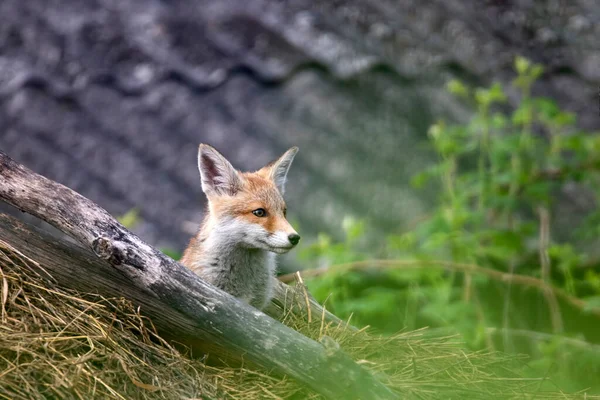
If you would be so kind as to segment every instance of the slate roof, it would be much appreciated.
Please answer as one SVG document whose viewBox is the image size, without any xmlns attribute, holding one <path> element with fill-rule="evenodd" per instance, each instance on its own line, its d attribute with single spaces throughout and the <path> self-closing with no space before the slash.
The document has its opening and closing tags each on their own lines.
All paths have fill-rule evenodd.
<svg viewBox="0 0 600 400">
<path fill-rule="evenodd" d="M 241 169 L 257 169 L 294 144 L 302 148 L 290 172 L 287 197 L 292 217 L 298 220 L 304 234 L 326 231 L 337 234 L 345 214 L 363 218 L 383 232 L 396 230 L 425 212 L 431 200 L 431 193 L 417 193 L 408 186 L 409 178 L 432 159 L 424 144 L 428 125 L 440 117 L 465 118 L 469 111 L 451 99 L 443 90 L 443 83 L 455 76 L 473 83 L 510 80 L 513 56 L 520 54 L 546 65 L 548 72 L 535 90 L 558 99 L 563 106 L 579 114 L 583 128 L 600 128 L 597 93 L 600 82 L 600 8 L 595 1 L 502 1 L 292 0 L 223 0 L 215 1 L 179 0 L 88 0 L 3 0 L 0 4 L 0 149 L 37 171 L 75 189 L 117 215 L 137 206 L 144 222 L 135 230 L 152 244 L 182 249 L 202 212 L 203 201 L 196 164 L 197 143 L 212 143 Z"/>
</svg>

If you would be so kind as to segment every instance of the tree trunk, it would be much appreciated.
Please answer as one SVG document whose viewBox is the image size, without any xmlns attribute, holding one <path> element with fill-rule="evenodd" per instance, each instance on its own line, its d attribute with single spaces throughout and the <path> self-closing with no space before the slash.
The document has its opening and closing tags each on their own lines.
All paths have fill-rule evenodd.
<svg viewBox="0 0 600 400">
<path fill-rule="evenodd" d="M 72 252 L 75 257 L 83 257 L 80 263 L 67 263 L 53 270 L 56 279 L 68 286 L 80 285 L 88 291 L 98 291 L 101 286 L 139 303 L 156 325 L 176 336 L 180 333 L 188 341 L 203 341 L 223 347 L 227 351 L 244 357 L 255 363 L 293 377 L 329 398 L 393 399 L 397 397 L 367 371 L 355 363 L 341 351 L 333 351 L 285 326 L 259 311 L 205 282 L 186 268 L 145 243 L 115 220 L 111 215 L 88 199 L 62 185 L 42 177 L 14 161 L 0 150 L 0 199 L 51 224 L 91 249 L 100 260 L 89 263 L 89 255 L 64 247 L 58 252 L 63 256 Z M 4 223 L 1 239 L 8 242 L 10 225 Z M 24 239 L 19 248 L 30 244 Z"/>
</svg>

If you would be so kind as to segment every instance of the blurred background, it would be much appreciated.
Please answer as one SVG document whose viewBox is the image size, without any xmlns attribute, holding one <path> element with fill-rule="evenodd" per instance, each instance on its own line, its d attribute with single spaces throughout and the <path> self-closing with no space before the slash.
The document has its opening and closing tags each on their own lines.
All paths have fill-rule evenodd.
<svg viewBox="0 0 600 400">
<path fill-rule="evenodd" d="M 324 1 L 228 0 L 213 1 L 105 0 L 3 0 L 0 4 L 0 149 L 35 171 L 72 188 L 101 205 L 147 241 L 177 258 L 201 222 L 204 204 L 195 156 L 200 141 L 215 146 L 240 170 L 258 169 L 295 144 L 301 148 L 289 173 L 286 194 L 290 219 L 304 238 L 297 250 L 281 259 L 281 274 L 304 268 L 309 289 L 336 314 L 386 333 L 429 326 L 442 334 L 459 332 L 470 349 L 488 348 L 530 355 L 526 365 L 534 376 L 553 376 L 553 384 L 566 391 L 592 388 L 588 393 L 600 393 L 600 213 L 597 202 L 600 184 L 600 72 L 600 5 L 595 1 L 409 1 L 373 0 Z"/>
</svg>

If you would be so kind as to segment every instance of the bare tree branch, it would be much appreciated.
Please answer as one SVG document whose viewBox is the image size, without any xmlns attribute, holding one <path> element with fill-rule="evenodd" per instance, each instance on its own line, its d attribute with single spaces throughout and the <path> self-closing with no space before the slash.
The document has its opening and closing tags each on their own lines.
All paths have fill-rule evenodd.
<svg viewBox="0 0 600 400">
<path fill-rule="evenodd" d="M 302 271 L 303 278 L 312 277 L 317 277 L 331 271 L 382 269 L 402 269 L 441 268 L 466 273 L 472 273 L 486 276 L 497 281 L 529 287 L 533 287 L 543 291 L 550 291 L 556 296 L 577 309 L 584 310 L 595 316 L 600 317 L 600 308 L 594 308 L 587 309 L 585 300 L 572 296 L 565 290 L 555 287 L 538 278 L 522 275 L 513 274 L 482 267 L 474 264 L 460 263 L 438 260 L 366 260 L 332 266 L 328 268 L 322 268 Z M 295 278 L 295 272 L 278 277 L 283 282 L 292 282 Z"/>
</svg>

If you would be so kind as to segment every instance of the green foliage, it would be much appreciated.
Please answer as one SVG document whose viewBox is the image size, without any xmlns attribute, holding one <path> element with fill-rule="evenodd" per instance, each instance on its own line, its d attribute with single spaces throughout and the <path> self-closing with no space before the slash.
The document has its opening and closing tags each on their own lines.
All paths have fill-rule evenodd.
<svg viewBox="0 0 600 400">
<path fill-rule="evenodd" d="M 543 73 L 543 67 L 518 56 L 514 65 L 517 75 L 508 88 L 496 82 L 487 88 L 471 88 L 456 80 L 450 81 L 446 89 L 460 100 L 472 105 L 475 113 L 468 122 L 457 124 L 440 121 L 430 127 L 428 134 L 432 148 L 438 156 L 438 162 L 414 177 L 411 182 L 416 189 L 433 184 L 441 188 L 437 205 L 426 218 L 408 231 L 389 236 L 383 246 L 375 251 L 362 249 L 360 242 L 370 232 L 360 221 L 347 220 L 345 241 L 336 242 L 324 235 L 301 254 L 304 260 L 318 260 L 318 266 L 329 267 L 328 272 L 308 281 L 309 287 L 316 297 L 341 317 L 353 315 L 353 321 L 391 332 L 404 327 L 411 329 L 427 326 L 461 332 L 470 348 L 493 347 L 530 353 L 532 373 L 539 375 L 553 374 L 564 387 L 572 390 L 590 386 L 600 393 L 600 384 L 589 371 L 600 371 L 600 353 L 592 343 L 600 340 L 600 274 L 593 254 L 586 254 L 580 245 L 582 240 L 597 239 L 600 234 L 600 210 L 591 210 L 586 218 L 569 220 L 568 232 L 558 232 L 554 222 L 560 215 L 565 198 L 561 193 L 567 184 L 597 201 L 600 193 L 600 137 L 577 129 L 575 115 L 561 109 L 552 99 L 531 96 L 532 86 Z M 382 263 L 368 260 L 382 256 L 396 262 L 377 269 Z M 509 277 L 519 277 L 518 282 L 534 282 L 528 290 Z M 509 96 L 519 100 L 514 108 L 507 103 Z M 577 363 L 586 352 L 585 368 Z M 574 342 L 579 346 L 577 352 L 571 347 Z"/>
<path fill-rule="evenodd" d="M 174 250 L 170 248 L 161 248 L 160 251 L 166 255 L 177 261 L 178 260 L 181 258 L 182 254 L 178 251 Z"/>
<path fill-rule="evenodd" d="M 139 215 L 139 210 L 136 208 L 132 208 L 121 216 L 116 217 L 117 221 L 121 223 L 125 228 L 129 229 L 133 229 L 140 223 L 141 219 Z"/>
<path fill-rule="evenodd" d="M 133 208 L 121 216 L 117 216 L 116 219 L 126 228 L 130 230 L 135 229 L 142 220 L 139 214 L 139 210 L 137 208 Z M 160 250 L 166 255 L 174 259 L 175 260 L 179 260 L 181 257 L 181 252 L 177 251 L 170 248 L 161 248 Z"/>
</svg>

